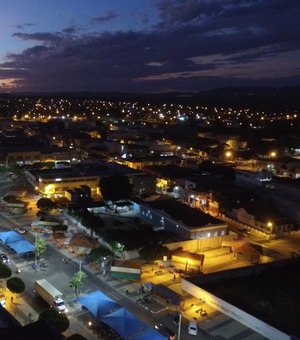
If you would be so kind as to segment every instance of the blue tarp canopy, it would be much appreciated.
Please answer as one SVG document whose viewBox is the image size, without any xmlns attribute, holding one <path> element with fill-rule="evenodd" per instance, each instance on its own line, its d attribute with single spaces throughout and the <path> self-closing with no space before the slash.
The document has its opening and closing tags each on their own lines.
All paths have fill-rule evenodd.
<svg viewBox="0 0 300 340">
<path fill-rule="evenodd" d="M 142 331 L 148 329 L 147 325 L 137 318 L 132 314 L 124 308 L 120 308 L 120 309 L 101 318 L 101 321 L 111 326 L 122 338 L 127 339 L 131 337 L 136 333 L 142 332 Z"/>
<path fill-rule="evenodd" d="M 165 340 L 166 338 L 157 331 L 153 329 L 148 329 L 138 334 L 137 333 L 134 337 L 134 340 L 150 340 L 148 339 L 155 340 Z"/>
<path fill-rule="evenodd" d="M 25 239 L 16 232 L 14 231 L 6 231 L 4 232 L 0 232 L 0 240 L 6 245 L 7 245 L 12 242 L 20 241 Z"/>
<path fill-rule="evenodd" d="M 19 255 L 21 255 L 35 251 L 35 246 L 26 240 L 16 232 L 14 231 L 3 231 L 5 232 L 0 232 L 0 241 L 1 241 L 7 246 L 12 249 Z"/>
<path fill-rule="evenodd" d="M 12 242 L 6 245 L 15 251 L 18 255 L 23 255 L 27 253 L 33 252 L 35 251 L 35 247 L 32 244 L 25 240 L 19 240 L 21 241 Z"/>
<path fill-rule="evenodd" d="M 75 300 L 78 302 L 90 311 L 98 321 L 101 317 L 112 312 L 113 311 L 121 307 L 120 306 L 120 305 L 98 290 L 84 296 L 80 297 Z"/>
</svg>

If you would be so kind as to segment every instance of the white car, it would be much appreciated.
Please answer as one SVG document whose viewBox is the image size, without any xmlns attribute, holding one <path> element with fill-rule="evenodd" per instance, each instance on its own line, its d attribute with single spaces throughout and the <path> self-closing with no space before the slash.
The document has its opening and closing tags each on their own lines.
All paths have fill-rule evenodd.
<svg viewBox="0 0 300 340">
<path fill-rule="evenodd" d="M 9 263 L 9 260 L 6 254 L 2 253 L 0 255 L 0 261 L 3 263 Z"/>
<path fill-rule="evenodd" d="M 15 231 L 20 232 L 18 233 L 23 234 L 27 233 L 27 230 L 25 228 L 21 227 L 17 227 L 16 229 L 15 227 Z"/>
<path fill-rule="evenodd" d="M 190 320 L 188 324 L 188 333 L 192 335 L 197 335 L 198 329 L 197 322 L 193 320 Z"/>
</svg>

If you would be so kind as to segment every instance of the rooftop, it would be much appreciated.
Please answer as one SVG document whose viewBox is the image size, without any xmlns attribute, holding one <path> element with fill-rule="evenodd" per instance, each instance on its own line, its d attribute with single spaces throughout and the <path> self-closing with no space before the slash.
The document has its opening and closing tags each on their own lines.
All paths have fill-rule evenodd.
<svg viewBox="0 0 300 340">
<path fill-rule="evenodd" d="M 300 297 L 299 293 L 300 279 L 300 257 L 287 260 L 243 268 L 230 270 L 218 273 L 209 274 L 188 279 L 192 283 L 204 289 L 225 301 L 258 318 L 278 329 L 286 333 L 296 336 L 300 336 L 300 325 L 299 321 L 300 309 Z"/>
<path fill-rule="evenodd" d="M 199 210 L 197 210 L 174 200 L 157 200 L 155 201 L 147 202 L 148 206 L 154 209 L 163 211 L 164 212 L 171 217 L 176 220 L 181 221 L 188 227 L 192 228 L 196 228 L 205 227 L 210 224 L 212 225 L 217 225 L 224 224 L 223 222 L 213 217 L 208 214 L 206 214 Z"/>
</svg>

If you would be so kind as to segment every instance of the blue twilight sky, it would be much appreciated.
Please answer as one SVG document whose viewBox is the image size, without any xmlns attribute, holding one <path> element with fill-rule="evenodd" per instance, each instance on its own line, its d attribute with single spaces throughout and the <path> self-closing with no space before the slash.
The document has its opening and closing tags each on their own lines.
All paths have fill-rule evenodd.
<svg viewBox="0 0 300 340">
<path fill-rule="evenodd" d="M 300 1 L 296 0 L 36 0 L 0 0 L 0 92 L 41 91 L 57 92 L 88 91 L 157 92 L 174 91 L 198 91 L 229 86 L 279 86 L 300 85 Z"/>
</svg>

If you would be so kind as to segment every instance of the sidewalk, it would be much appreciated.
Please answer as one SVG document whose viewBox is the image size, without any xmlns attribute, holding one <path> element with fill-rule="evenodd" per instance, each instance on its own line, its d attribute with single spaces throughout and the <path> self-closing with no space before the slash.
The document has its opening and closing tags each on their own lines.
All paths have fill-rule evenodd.
<svg viewBox="0 0 300 340">
<path fill-rule="evenodd" d="M 34 322 L 38 320 L 39 314 L 32 306 L 28 304 L 22 296 L 23 295 L 16 297 L 16 295 L 15 294 L 11 294 L 8 290 L 9 289 L 5 289 L 5 294 L 7 297 L 6 302 L 6 306 L 5 308 L 19 321 L 22 326 L 26 325 L 32 322 Z M 10 300 L 13 295 L 13 301 Z"/>
</svg>

